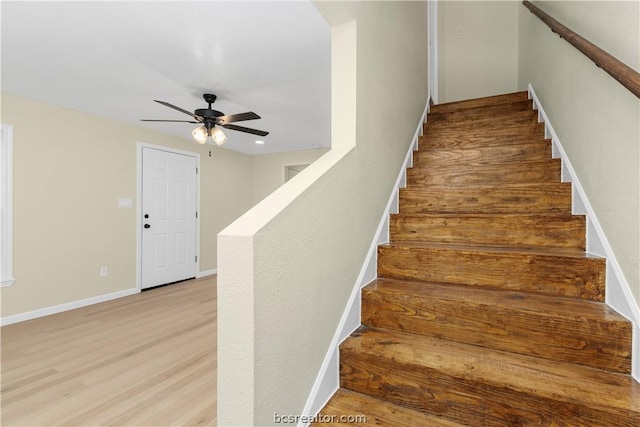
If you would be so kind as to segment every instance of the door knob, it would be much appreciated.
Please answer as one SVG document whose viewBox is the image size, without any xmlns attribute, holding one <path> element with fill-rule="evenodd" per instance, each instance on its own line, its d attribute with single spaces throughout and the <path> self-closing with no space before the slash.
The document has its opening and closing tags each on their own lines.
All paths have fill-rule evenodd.
<svg viewBox="0 0 640 427">
<path fill-rule="evenodd" d="M 144 224 L 144 228 L 146 229 L 150 228 L 150 225 L 148 224 Z"/>
</svg>

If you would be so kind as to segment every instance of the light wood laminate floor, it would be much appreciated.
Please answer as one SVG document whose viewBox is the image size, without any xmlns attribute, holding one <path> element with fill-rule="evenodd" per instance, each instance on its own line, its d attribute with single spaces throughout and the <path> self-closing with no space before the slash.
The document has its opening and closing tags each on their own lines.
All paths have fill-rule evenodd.
<svg viewBox="0 0 640 427">
<path fill-rule="evenodd" d="M 216 277 L 212 276 L 154 289 L 128 297 L 42 318 L 3 327 L 1 331 L 2 343 L 1 416 L 2 426 L 214 426 L 216 421 L 216 372 L 217 358 L 216 335 Z"/>
</svg>

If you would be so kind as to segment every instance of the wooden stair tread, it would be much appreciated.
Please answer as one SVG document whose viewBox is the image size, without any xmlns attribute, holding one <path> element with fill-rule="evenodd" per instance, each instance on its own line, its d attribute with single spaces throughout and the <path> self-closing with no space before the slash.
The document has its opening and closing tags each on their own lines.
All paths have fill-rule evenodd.
<svg viewBox="0 0 640 427">
<path fill-rule="evenodd" d="M 339 417 L 346 414 L 355 415 L 364 415 L 366 419 L 366 425 L 372 425 L 406 427 L 424 426 L 437 427 L 459 427 L 464 425 L 447 419 L 417 411 L 363 394 L 345 389 L 339 389 L 330 400 L 320 413 L 322 421 L 313 425 L 322 426 L 328 425 L 345 426 L 347 422 L 339 423 Z"/>
<path fill-rule="evenodd" d="M 446 171 L 458 172 L 486 170 L 492 171 L 496 169 L 498 165 L 501 170 L 509 169 L 538 168 L 559 167 L 561 163 L 560 159 L 549 158 L 542 160 L 534 160 L 504 161 L 499 159 L 493 163 L 488 161 L 485 163 L 475 164 L 477 163 L 467 163 L 454 165 L 444 164 L 430 164 L 422 171 L 419 167 L 407 169 L 407 173 L 429 173 L 432 171 L 439 173 Z M 476 185 L 491 185 L 491 183 Z M 554 184 L 556 181 L 552 181 Z"/>
<path fill-rule="evenodd" d="M 454 187 L 465 187 L 469 185 L 498 185 L 502 183 L 527 183 L 546 182 L 553 183 L 561 180 L 561 159 L 549 159 L 540 161 L 525 161 L 454 165 L 445 165 L 431 164 L 427 167 L 421 168 L 411 168 L 407 170 L 407 181 L 409 186 L 444 185 Z"/>
<path fill-rule="evenodd" d="M 514 93 L 497 95 L 469 100 L 465 100 L 439 104 L 430 107 L 430 111 L 434 113 L 439 113 L 480 107 L 484 106 L 497 105 L 511 103 L 520 101 L 524 101 L 528 99 L 528 93 L 524 91 Z"/>
<path fill-rule="evenodd" d="M 541 213 L 559 212 L 571 213 L 571 183 L 558 183 L 540 182 L 538 183 L 526 183 L 495 185 L 470 184 L 466 186 L 454 187 L 450 185 L 434 184 L 427 186 L 411 186 L 401 189 L 399 198 L 400 212 L 405 213 Z"/>
<path fill-rule="evenodd" d="M 518 182 L 511 184 L 495 184 L 491 183 L 485 184 L 480 183 L 476 184 L 469 184 L 465 189 L 474 192 L 485 190 L 507 190 L 521 193 L 525 193 L 529 191 L 553 191 L 554 188 L 558 188 L 571 190 L 571 182 Z M 462 191 L 459 189 L 451 190 L 447 187 L 434 185 L 427 188 L 422 187 L 414 188 L 411 187 L 401 188 L 400 191 L 423 193 L 427 193 L 433 191 Z"/>
<path fill-rule="evenodd" d="M 544 124 L 540 124 L 537 126 L 524 132 L 518 128 L 509 129 L 500 131 L 479 133 L 467 132 L 441 132 L 438 134 L 425 134 L 419 137 L 419 151 L 435 148 L 448 147 L 465 147 L 499 145 L 506 145 L 514 143 L 519 143 L 528 141 L 545 139 Z"/>
<path fill-rule="evenodd" d="M 488 220 L 494 218 L 511 218 L 515 220 L 540 219 L 546 219 L 553 220 L 564 219 L 569 220 L 577 218 L 584 218 L 584 215 L 576 215 L 562 212 L 545 214 L 533 213 L 502 213 L 498 214 L 488 213 L 461 213 L 457 214 L 451 213 L 438 213 L 434 214 L 428 213 L 401 213 L 390 214 L 393 216 L 412 217 L 425 219 L 434 218 L 452 219 L 459 218 L 479 218 Z"/>
<path fill-rule="evenodd" d="M 437 138 L 435 141 L 423 136 L 419 137 L 418 149 L 414 152 L 418 153 L 436 151 L 446 151 L 459 150 L 482 149 L 494 147 L 498 149 L 512 145 L 541 144 L 545 143 L 549 145 L 553 141 L 542 134 L 536 136 L 532 135 L 518 135 L 520 134 L 502 139 L 498 138 L 489 138 L 484 141 L 470 141 L 467 139 L 466 143 L 459 143 L 466 138 L 460 138 L 460 140 L 446 140 L 438 143 Z"/>
<path fill-rule="evenodd" d="M 602 322 L 620 322 L 628 325 L 631 332 L 631 325 L 627 319 L 603 303 L 591 301 L 584 301 L 558 296 L 550 296 L 532 293 L 482 288 L 477 287 L 473 288 L 462 285 L 455 285 L 384 278 L 376 278 L 365 287 L 366 291 L 377 291 L 395 293 L 403 292 L 405 296 L 409 295 L 419 298 L 429 298 L 465 302 L 505 308 L 510 310 L 535 313 L 544 317 L 563 319 L 580 319 L 585 320 L 590 317 Z"/>
<path fill-rule="evenodd" d="M 603 257 L 580 250 L 568 248 L 537 248 L 515 247 L 508 247 L 484 245 L 477 245 L 437 243 L 408 241 L 395 241 L 379 245 L 379 247 L 395 247 L 428 249 L 452 251 L 463 252 L 468 253 L 475 252 L 499 254 L 510 256 L 528 256 L 557 257 L 577 259 L 589 259 L 604 260 Z"/>
<path fill-rule="evenodd" d="M 496 191 L 507 190 L 514 193 L 535 192 L 539 191 L 547 193 L 554 192 L 554 190 L 571 190 L 572 186 L 571 182 L 531 182 L 533 183 L 495 184 L 491 183 L 485 184 L 471 184 L 461 189 L 455 189 L 453 190 L 446 186 L 433 185 L 428 187 L 419 187 L 413 188 L 411 187 L 401 188 L 399 192 L 412 193 L 422 193 L 439 192 L 443 191 L 448 192 L 463 192 L 476 193 L 484 190 L 489 191 Z"/>
<path fill-rule="evenodd" d="M 355 354 L 366 354 L 381 359 L 393 360 L 397 365 L 404 365 L 423 372 L 429 370 L 446 372 L 448 376 L 473 383 L 491 385 L 495 387 L 525 394 L 533 394 L 542 398 L 570 403 L 580 402 L 586 406 L 618 409 L 635 413 L 635 419 L 640 423 L 640 385 L 629 376 L 607 372 L 583 366 L 562 363 L 431 337 L 366 327 L 363 326 L 341 344 L 341 352 Z"/>
<path fill-rule="evenodd" d="M 604 301 L 604 278 L 606 266 L 604 259 L 574 249 L 540 248 L 512 248 L 417 242 L 392 242 L 378 246 L 378 276 L 392 278 L 488 287 L 573 297 L 587 300 Z"/>
<path fill-rule="evenodd" d="M 584 365 L 629 375 L 631 368 L 632 325 L 628 320 L 603 303 L 562 297 L 481 287 L 378 278 L 362 289 L 362 323 L 368 326 L 432 336 L 513 352 Z"/>
<path fill-rule="evenodd" d="M 528 116 L 537 117 L 537 110 L 533 109 L 533 100 L 527 100 L 504 104 L 500 104 L 492 106 L 474 108 L 445 112 L 430 112 L 427 117 L 427 123 L 440 122 L 453 122 L 473 120 L 489 120 L 493 118 L 496 120 L 501 120 L 512 117 L 521 116 Z"/>
<path fill-rule="evenodd" d="M 462 114 L 457 112 L 438 114 L 429 114 L 424 125 L 424 130 L 431 129 L 447 128 L 456 129 L 462 129 L 473 126 L 484 127 L 497 127 L 509 125 L 530 125 L 538 123 L 538 119 L 537 110 L 527 109 L 529 110 L 501 112 L 490 114 L 476 115 Z"/>
<path fill-rule="evenodd" d="M 465 137 L 499 136 L 514 132 L 518 135 L 533 135 L 538 133 L 544 129 L 544 124 L 532 120 L 524 122 L 507 123 L 501 124 L 486 122 L 482 122 L 474 123 L 473 121 L 461 123 L 449 126 L 429 126 L 428 123 L 424 125 L 424 136 L 436 138 L 441 137 L 452 136 L 450 135 Z"/>
</svg>

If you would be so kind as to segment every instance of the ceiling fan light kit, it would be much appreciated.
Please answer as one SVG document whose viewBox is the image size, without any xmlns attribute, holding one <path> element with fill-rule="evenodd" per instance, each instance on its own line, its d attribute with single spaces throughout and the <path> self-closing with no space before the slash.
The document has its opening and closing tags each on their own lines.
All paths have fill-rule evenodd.
<svg viewBox="0 0 640 427">
<path fill-rule="evenodd" d="M 218 146 L 223 145 L 226 141 L 227 139 L 225 134 L 218 128 L 214 127 L 210 132 L 210 136 L 214 143 L 215 142 Z"/>
<path fill-rule="evenodd" d="M 212 146 L 214 142 L 219 146 L 224 144 L 226 142 L 227 138 L 223 131 L 218 128 L 214 127 L 209 130 L 204 126 L 201 126 L 196 128 L 192 131 L 192 135 L 195 141 L 200 144 L 204 144 L 208 142 Z"/>
<path fill-rule="evenodd" d="M 196 109 L 193 113 L 164 101 L 154 100 L 156 102 L 191 116 L 196 121 L 190 120 L 171 120 L 149 119 L 141 119 L 141 121 L 168 122 L 174 122 L 195 123 L 202 124 L 191 132 L 194 140 L 200 144 L 204 144 L 208 142 L 213 145 L 214 141 L 218 146 L 222 145 L 226 142 L 227 138 L 223 131 L 215 126 L 220 126 L 229 129 L 261 136 L 267 136 L 269 132 L 244 127 L 231 124 L 230 123 L 249 120 L 260 119 L 261 117 L 253 112 L 249 112 L 231 115 L 224 115 L 224 113 L 212 109 L 211 106 L 215 101 L 217 97 L 212 94 L 204 94 L 203 97 L 208 104 L 208 108 Z"/>
<path fill-rule="evenodd" d="M 197 142 L 201 144 L 205 144 L 209 136 L 207 131 L 205 127 L 201 126 L 196 128 L 192 131 L 192 135 L 194 139 Z"/>
</svg>

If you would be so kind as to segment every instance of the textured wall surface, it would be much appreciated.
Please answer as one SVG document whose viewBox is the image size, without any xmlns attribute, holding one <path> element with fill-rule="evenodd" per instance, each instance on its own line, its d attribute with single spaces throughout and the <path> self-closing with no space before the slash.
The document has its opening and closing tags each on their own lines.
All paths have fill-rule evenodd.
<svg viewBox="0 0 640 427">
<path fill-rule="evenodd" d="M 525 8 L 520 7 L 519 54 L 519 88 L 524 89 L 531 83 L 564 147 L 636 299 L 640 304 L 640 100 L 568 43 L 560 38 Z M 640 72 L 640 1 L 540 1 L 534 3 L 559 21 L 636 70 Z"/>
<path fill-rule="evenodd" d="M 218 322 L 218 422 L 222 425 L 274 425 L 274 415 L 300 415 L 363 263 L 390 193 L 427 101 L 427 2 L 318 2 L 317 6 L 332 27 L 332 149 L 290 181 L 270 195 L 219 235 Z"/>
<path fill-rule="evenodd" d="M 439 103 L 454 101 L 513 92 L 517 90 L 518 67 L 518 13 L 519 1 L 439 1 Z"/>
</svg>

